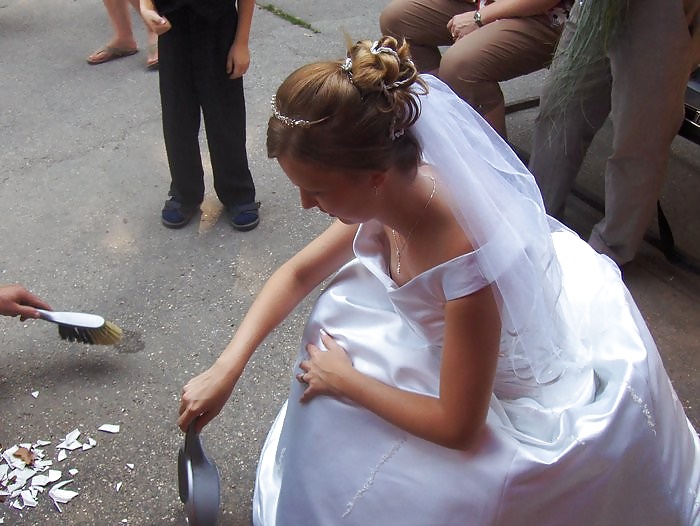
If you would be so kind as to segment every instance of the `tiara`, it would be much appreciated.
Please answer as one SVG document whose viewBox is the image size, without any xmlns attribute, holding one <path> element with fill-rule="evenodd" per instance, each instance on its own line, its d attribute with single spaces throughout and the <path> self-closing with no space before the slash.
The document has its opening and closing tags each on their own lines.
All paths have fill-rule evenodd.
<svg viewBox="0 0 700 526">
<path fill-rule="evenodd" d="M 276 97 L 274 95 L 271 100 L 271 105 L 273 116 L 284 124 L 289 127 L 296 127 L 307 128 L 315 124 L 328 120 L 330 116 L 323 117 L 323 118 L 311 121 L 302 119 L 294 119 L 284 115 L 278 110 L 277 105 Z"/>
</svg>

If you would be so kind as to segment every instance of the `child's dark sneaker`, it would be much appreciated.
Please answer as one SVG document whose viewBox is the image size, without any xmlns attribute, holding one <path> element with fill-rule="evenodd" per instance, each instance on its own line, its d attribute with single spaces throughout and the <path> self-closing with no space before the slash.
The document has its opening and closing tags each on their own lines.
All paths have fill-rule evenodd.
<svg viewBox="0 0 700 526">
<path fill-rule="evenodd" d="M 199 209 L 199 205 L 185 205 L 172 196 L 165 204 L 162 210 L 161 219 L 163 225 L 168 228 L 177 229 L 186 226 L 193 218 Z"/>
<path fill-rule="evenodd" d="M 230 205 L 226 207 L 226 211 L 229 217 L 230 222 L 234 229 L 241 231 L 248 231 L 257 227 L 260 221 L 259 216 L 259 202 L 253 202 L 242 205 Z"/>
</svg>

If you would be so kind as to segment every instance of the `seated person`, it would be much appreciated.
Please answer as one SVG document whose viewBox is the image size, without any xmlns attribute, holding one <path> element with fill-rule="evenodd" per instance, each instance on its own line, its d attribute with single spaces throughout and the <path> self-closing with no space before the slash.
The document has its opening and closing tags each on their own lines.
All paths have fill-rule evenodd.
<svg viewBox="0 0 700 526">
<path fill-rule="evenodd" d="M 506 139 L 505 102 L 499 83 L 545 68 L 551 61 L 573 0 L 479 0 L 479 4 L 456 0 L 392 0 L 383 11 L 380 18 L 380 26 L 383 34 L 406 39 L 410 46 L 412 57 L 419 71 L 434 73 L 483 116 L 500 135 Z M 450 46 L 443 56 L 439 50 L 439 46 Z"/>
</svg>

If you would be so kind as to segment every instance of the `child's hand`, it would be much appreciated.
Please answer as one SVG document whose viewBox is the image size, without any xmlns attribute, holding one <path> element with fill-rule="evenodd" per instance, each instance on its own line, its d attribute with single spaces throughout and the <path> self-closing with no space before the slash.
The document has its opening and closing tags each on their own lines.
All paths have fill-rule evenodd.
<svg viewBox="0 0 700 526">
<path fill-rule="evenodd" d="M 319 395 L 342 396 L 339 386 L 339 380 L 352 369 L 352 361 L 343 348 L 329 335 L 321 330 L 321 340 L 328 351 L 323 351 L 318 347 L 312 344 L 307 344 L 308 359 L 301 362 L 299 367 L 304 372 L 297 375 L 297 380 L 307 385 L 303 395 L 300 401 L 307 402 Z"/>
<path fill-rule="evenodd" d="M 227 73 L 230 79 L 236 79 L 242 77 L 248 70 L 250 63 L 250 53 L 248 45 L 240 45 L 234 42 L 230 49 L 227 60 Z"/>
<path fill-rule="evenodd" d="M 152 9 L 148 9 L 141 6 L 141 14 L 145 22 L 151 31 L 152 31 L 157 35 L 161 35 L 166 32 L 171 28 L 171 25 L 167 19 L 158 14 L 158 12 Z"/>
</svg>

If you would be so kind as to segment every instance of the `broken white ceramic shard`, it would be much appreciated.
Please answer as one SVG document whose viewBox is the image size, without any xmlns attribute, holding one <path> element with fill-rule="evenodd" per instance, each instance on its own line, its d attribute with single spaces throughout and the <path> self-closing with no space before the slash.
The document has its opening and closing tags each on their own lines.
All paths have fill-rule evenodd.
<svg viewBox="0 0 700 526">
<path fill-rule="evenodd" d="M 72 468 L 68 470 L 68 471 L 71 476 L 75 476 L 79 471 L 78 469 Z"/>
<path fill-rule="evenodd" d="M 37 447 L 42 447 L 48 445 L 52 444 L 51 443 L 50 441 L 42 440 L 37 440 L 37 442 L 33 445 Z"/>
<path fill-rule="evenodd" d="M 88 437 L 86 442 L 82 444 L 82 450 L 85 451 L 90 449 L 94 447 L 95 446 L 97 442 L 92 438 Z"/>
<path fill-rule="evenodd" d="M 134 469 L 134 464 L 132 463 L 127 463 L 126 466 L 127 469 L 132 470 Z"/>
<path fill-rule="evenodd" d="M 109 433 L 119 433 L 120 429 L 120 425 L 110 424 L 102 424 L 97 430 Z"/>
<path fill-rule="evenodd" d="M 115 488 L 116 492 L 119 492 L 122 486 L 122 482 L 119 482 L 117 483 Z"/>
<path fill-rule="evenodd" d="M 15 453 L 20 449 L 20 445 L 15 445 L 4 451 L 3 456 L 7 464 L 16 469 L 21 469 L 25 467 L 26 463 L 19 457 L 15 456 Z"/>
<path fill-rule="evenodd" d="M 49 496 L 56 502 L 65 504 L 71 501 L 78 493 L 74 491 L 61 489 L 64 486 L 72 482 L 72 479 L 57 483 L 49 491 Z"/>
<path fill-rule="evenodd" d="M 31 486 L 40 486 L 42 487 L 54 482 L 58 481 L 61 477 L 61 471 L 57 470 L 49 470 L 48 475 L 35 475 L 31 480 Z"/>
<path fill-rule="evenodd" d="M 57 449 L 69 449 L 69 446 L 72 446 L 77 440 L 81 433 L 77 428 L 67 435 L 61 443 L 56 446 Z M 81 447 L 80 445 L 77 447 Z"/>
<path fill-rule="evenodd" d="M 67 458 L 67 454 L 65 450 L 63 449 L 61 449 L 58 454 L 57 457 L 57 461 L 60 462 L 61 462 Z"/>
<path fill-rule="evenodd" d="M 31 392 L 32 397 L 37 398 L 39 394 L 39 391 L 35 391 Z"/>
<path fill-rule="evenodd" d="M 13 491 L 19 487 L 23 486 L 27 481 L 35 475 L 36 471 L 31 468 L 24 468 L 20 469 L 16 469 L 8 474 L 8 479 L 16 481 L 12 485 L 8 485 L 7 487 L 9 491 Z"/>
<path fill-rule="evenodd" d="M 30 490 L 25 490 L 21 492 L 21 498 L 24 506 L 31 507 L 36 507 L 38 503 L 37 502 L 34 496 Z"/>
<path fill-rule="evenodd" d="M 53 461 L 49 459 L 45 460 L 35 460 L 34 462 L 34 466 L 37 470 L 38 471 L 46 471 L 46 469 L 53 464 Z"/>
<path fill-rule="evenodd" d="M 79 441 L 76 440 L 67 445 L 65 449 L 71 451 L 82 448 L 83 444 Z"/>
</svg>

